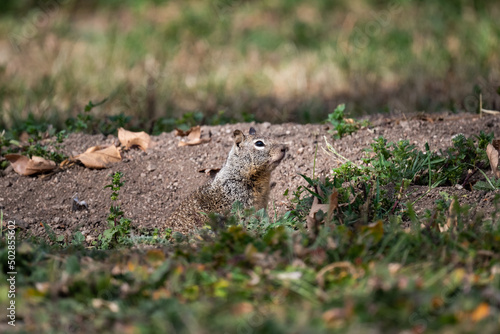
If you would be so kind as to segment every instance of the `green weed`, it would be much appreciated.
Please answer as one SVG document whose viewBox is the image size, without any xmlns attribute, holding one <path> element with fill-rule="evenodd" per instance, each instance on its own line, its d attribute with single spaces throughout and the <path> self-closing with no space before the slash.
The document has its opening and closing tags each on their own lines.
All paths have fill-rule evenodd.
<svg viewBox="0 0 500 334">
<path fill-rule="evenodd" d="M 98 246 L 102 249 L 114 248 L 124 243 L 130 233 L 130 219 L 124 217 L 124 213 L 119 204 L 113 205 L 110 206 L 110 212 L 107 219 L 109 228 L 104 231 L 99 237 L 100 245 Z M 104 187 L 113 190 L 110 197 L 112 202 L 114 203 L 118 200 L 119 192 L 124 183 L 121 179 L 124 173 L 116 172 L 112 177 L 112 183 Z"/>
<path fill-rule="evenodd" d="M 84 108 L 83 112 L 78 114 L 76 118 L 69 118 L 66 122 L 67 129 L 71 132 L 79 132 L 86 131 L 88 128 L 92 129 L 95 121 L 95 117 L 90 113 L 94 108 L 99 106 L 105 103 L 108 99 L 107 98 L 99 102 L 94 103 L 90 100 Z"/>
<path fill-rule="evenodd" d="M 12 133 L 6 134 L 4 130 L 0 135 L 0 156 L 9 153 L 19 153 L 28 156 L 28 157 L 37 156 L 59 163 L 65 160 L 67 156 L 61 152 L 62 148 L 62 144 L 67 135 L 65 130 L 60 131 L 55 134 L 52 128 L 51 130 L 44 133 L 32 132 L 32 135 L 28 139 L 27 145 L 23 145 L 17 140 L 12 139 Z M 3 170 L 8 164 L 3 161 L 0 165 Z M 46 138 L 50 136 L 55 136 L 55 139 Z"/>
<path fill-rule="evenodd" d="M 112 325 L 126 322 L 130 328 L 158 331 L 171 328 L 180 333 L 188 333 L 192 325 L 182 320 L 185 314 L 195 317 L 197 325 L 212 331 L 221 330 L 230 332 L 248 323 L 248 315 L 262 317 L 262 321 L 252 323 L 253 328 L 261 332 L 285 332 L 291 325 L 306 332 L 331 332 L 333 324 L 338 331 L 348 331 L 356 321 L 355 333 L 368 333 L 375 328 L 386 331 L 411 330 L 419 319 L 425 319 L 426 326 L 436 332 L 445 329 L 462 334 L 464 328 L 481 330 L 496 326 L 498 306 L 491 302 L 491 291 L 496 291 L 498 261 L 494 255 L 499 253 L 500 226 L 495 218 L 485 217 L 479 224 L 469 208 L 455 202 L 451 211 L 457 227 L 444 234 L 430 227 L 433 222 L 412 212 L 412 231 L 405 231 L 399 221 L 376 222 L 368 226 L 321 226 L 317 236 L 282 226 L 268 227 L 264 230 L 233 224 L 220 228 L 208 238 L 175 241 L 163 249 L 154 249 L 147 252 L 135 250 L 124 252 L 67 251 L 63 253 L 37 245 L 29 245 L 18 251 L 24 256 L 18 265 L 18 292 L 25 296 L 24 303 L 37 308 L 19 308 L 25 321 L 39 323 L 39 317 L 53 319 L 45 324 L 55 331 L 66 328 L 69 322 L 88 331 L 99 332 Z M 445 224 L 451 198 L 444 198 L 443 209 L 434 219 L 440 224 Z M 261 213 L 241 212 L 239 218 L 246 219 Z M 486 305 L 489 312 L 479 315 L 480 305 Z M 329 313 L 341 314 L 332 324 Z M 469 322 L 474 311 L 481 321 Z M 4 258 L 7 248 L 1 247 L 0 258 Z M 94 321 L 81 321 L 81 317 L 91 316 Z M 43 290 L 44 284 L 51 284 L 51 290 Z"/>
<path fill-rule="evenodd" d="M 345 112 L 345 104 L 341 104 L 336 107 L 333 113 L 328 114 L 327 122 L 329 122 L 333 127 L 333 131 L 329 131 L 334 135 L 334 138 L 339 139 L 346 135 L 349 135 L 353 133 L 363 126 L 367 126 L 369 124 L 366 122 L 360 122 L 353 119 L 346 118 Z"/>
<path fill-rule="evenodd" d="M 436 152 L 431 150 L 427 143 L 425 152 L 420 150 L 406 140 L 395 143 L 388 143 L 384 137 L 377 137 L 360 165 L 347 161 L 339 167 L 332 170 L 331 176 L 322 180 L 300 175 L 308 182 L 309 188 L 301 187 L 294 192 L 293 196 L 290 200 L 295 206 L 290 212 L 290 217 L 296 221 L 302 221 L 307 215 L 314 196 L 319 198 L 320 203 L 328 203 L 328 199 L 331 193 L 337 190 L 339 206 L 337 210 L 336 219 L 340 222 L 348 225 L 380 219 L 389 215 L 402 214 L 408 209 L 406 204 L 400 202 L 411 185 L 428 185 L 430 190 L 438 186 L 459 184 L 470 189 L 473 186 L 471 176 L 479 170 L 483 174 L 482 169 L 489 166 L 484 147 L 493 139 L 493 134 L 486 134 L 481 131 L 480 135 L 467 138 L 463 135 L 459 135 L 453 138 L 453 144 L 450 148 Z M 481 181 L 474 184 L 477 189 L 483 189 L 492 190 L 496 189 L 498 181 L 492 182 L 487 179 L 488 183 Z M 329 151 L 341 158 L 331 145 L 326 144 Z M 310 189 L 319 189 L 317 192 Z"/>
<path fill-rule="evenodd" d="M 31 138 L 27 141 L 29 145 L 23 148 L 23 153 L 30 157 L 34 156 L 38 156 L 59 163 L 67 159 L 67 156 L 61 152 L 63 139 L 67 136 L 64 130 L 57 133 L 55 141 L 49 140 L 48 142 L 44 140 L 44 144 Z"/>
</svg>

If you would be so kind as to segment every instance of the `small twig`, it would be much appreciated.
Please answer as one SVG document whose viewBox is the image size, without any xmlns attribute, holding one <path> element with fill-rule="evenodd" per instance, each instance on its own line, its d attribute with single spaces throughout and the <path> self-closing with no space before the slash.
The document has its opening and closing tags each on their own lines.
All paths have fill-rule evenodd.
<svg viewBox="0 0 500 334">
<path fill-rule="evenodd" d="M 429 194 L 435 189 L 437 188 L 435 187 L 432 188 L 428 190 L 413 202 L 412 205 L 414 205 L 416 203 L 424 197 Z"/>
<path fill-rule="evenodd" d="M 481 109 L 482 112 L 489 114 L 496 115 L 500 114 L 500 111 L 493 110 Z"/>
<path fill-rule="evenodd" d="M 480 118 L 482 118 L 482 114 L 483 110 L 482 105 L 482 94 L 479 94 L 479 104 Z"/>
<path fill-rule="evenodd" d="M 467 173 L 467 176 L 465 178 L 463 184 L 462 182 L 462 186 L 464 186 L 465 188 L 465 186 L 469 180 L 478 170 L 479 169 L 481 168 L 481 164 L 478 164 L 478 166 L 475 166 L 471 173 Z"/>
<path fill-rule="evenodd" d="M 345 162 L 349 162 L 355 165 L 356 167 L 361 168 L 360 166 L 354 163 L 337 152 L 334 148 L 327 140 L 326 136 L 324 136 L 324 139 L 327 147 L 329 151 L 339 158 Z M 323 146 L 322 148 L 328 155 L 329 153 Z"/>
<path fill-rule="evenodd" d="M 313 168 L 312 178 L 314 181 L 315 173 L 315 167 L 316 163 L 317 151 L 318 145 L 316 142 L 315 155 L 314 153 Z"/>
</svg>

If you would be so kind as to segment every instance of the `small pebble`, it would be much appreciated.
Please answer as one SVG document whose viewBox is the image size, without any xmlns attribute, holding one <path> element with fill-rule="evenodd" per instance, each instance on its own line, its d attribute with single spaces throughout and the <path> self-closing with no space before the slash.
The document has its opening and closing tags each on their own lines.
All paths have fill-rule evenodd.
<svg viewBox="0 0 500 334">
<path fill-rule="evenodd" d="M 155 164 L 151 163 L 149 163 L 146 168 L 148 171 L 153 171 L 157 169 L 155 168 L 157 168 Z"/>
</svg>

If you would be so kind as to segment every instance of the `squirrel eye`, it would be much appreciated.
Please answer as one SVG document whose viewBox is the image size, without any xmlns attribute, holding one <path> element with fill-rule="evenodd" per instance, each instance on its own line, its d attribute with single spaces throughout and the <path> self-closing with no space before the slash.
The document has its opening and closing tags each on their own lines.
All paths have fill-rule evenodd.
<svg viewBox="0 0 500 334">
<path fill-rule="evenodd" d="M 260 141 L 256 141 L 254 145 L 257 147 L 263 147 L 265 146 L 264 142 L 263 142 L 259 140 Z"/>
</svg>

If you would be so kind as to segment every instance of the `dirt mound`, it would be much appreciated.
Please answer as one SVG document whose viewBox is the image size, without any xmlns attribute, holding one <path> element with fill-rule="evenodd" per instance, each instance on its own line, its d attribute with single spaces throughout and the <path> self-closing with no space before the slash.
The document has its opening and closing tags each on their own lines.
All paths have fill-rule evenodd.
<svg viewBox="0 0 500 334">
<path fill-rule="evenodd" d="M 32 235 L 46 238 L 46 232 L 41 223 L 46 223 L 59 235 L 71 236 L 76 230 L 82 231 L 88 241 L 94 240 L 107 226 L 106 219 L 111 203 L 110 190 L 104 188 L 110 181 L 112 173 L 119 171 L 124 173 L 125 184 L 120 192 L 120 203 L 126 217 L 131 219 L 135 234 L 145 229 L 161 228 L 165 218 L 180 201 L 207 180 L 205 173 L 199 173 L 200 169 L 221 167 L 232 145 L 231 134 L 236 129 L 247 131 L 251 126 L 287 145 L 289 149 L 287 156 L 273 174 L 274 185 L 268 209 L 270 215 L 281 214 L 287 210 L 288 201 L 283 195 L 286 189 L 293 191 L 300 185 L 307 184 L 298 173 L 312 176 L 316 149 L 315 175 L 326 174 L 341 164 L 339 160 L 325 151 L 324 135 L 340 154 L 355 162 L 365 156 L 363 152 L 377 136 L 384 136 L 389 142 L 407 139 L 422 150 L 427 141 L 432 150 L 449 147 L 453 136 L 460 133 L 469 136 L 477 134 L 482 130 L 500 135 L 500 124 L 495 117 L 473 118 L 469 115 L 442 115 L 438 117 L 386 118 L 379 115 L 370 118 L 372 125 L 340 140 L 333 141 L 327 125 L 269 124 L 238 124 L 201 127 L 204 134 L 211 134 L 211 141 L 202 145 L 180 147 L 174 133 L 164 133 L 153 138 L 154 146 L 145 152 L 133 149 L 123 154 L 123 161 L 103 170 L 93 170 L 77 165 L 46 178 L 20 176 L 11 170 L 0 178 L 0 186 L 3 190 L 0 196 L 0 205 L 4 213 L 4 221 L 14 219 L 25 235 Z M 423 197 L 416 205 L 418 211 L 432 206 L 440 191 L 458 195 L 461 202 L 474 204 L 487 211 L 491 210 L 494 193 L 467 190 L 454 187 L 440 187 Z M 64 150 L 67 155 L 76 155 L 95 145 L 118 143 L 117 138 L 112 136 L 72 134 L 64 141 Z M 88 210 L 72 211 L 73 198 L 76 194 L 88 204 Z M 418 197 L 426 191 L 426 187 L 416 187 L 412 196 Z"/>
</svg>

